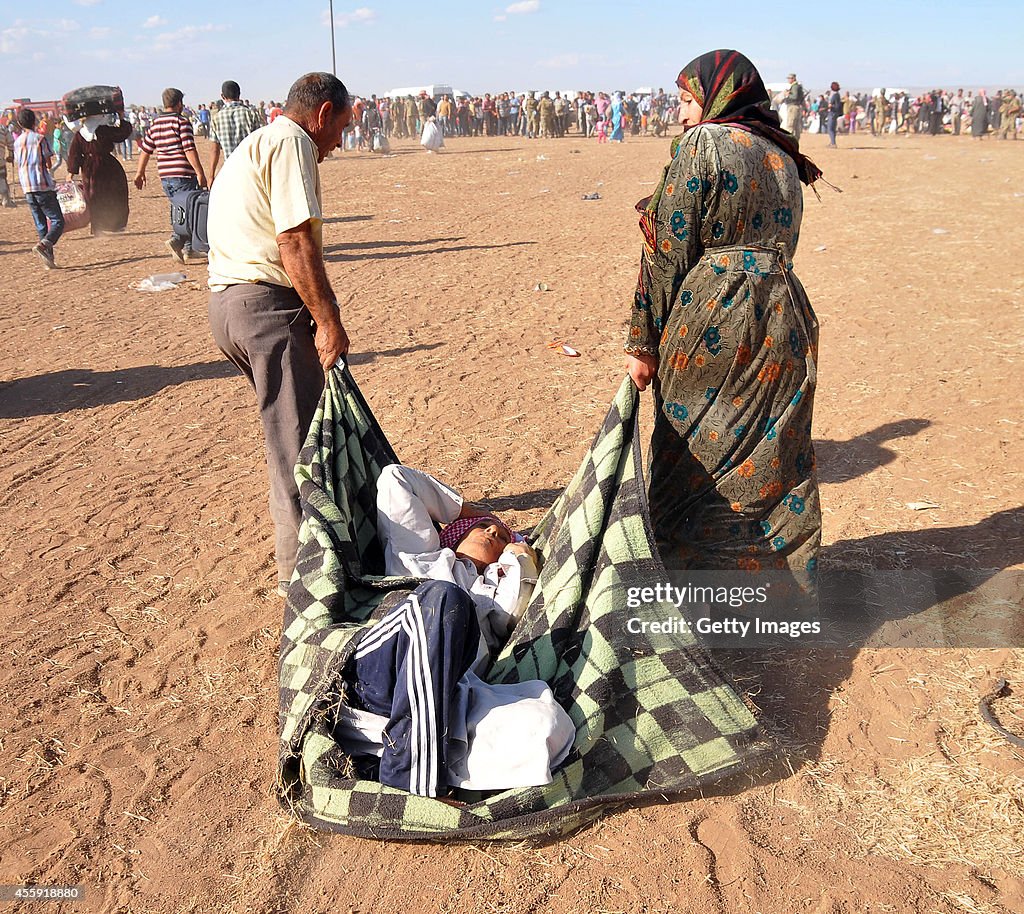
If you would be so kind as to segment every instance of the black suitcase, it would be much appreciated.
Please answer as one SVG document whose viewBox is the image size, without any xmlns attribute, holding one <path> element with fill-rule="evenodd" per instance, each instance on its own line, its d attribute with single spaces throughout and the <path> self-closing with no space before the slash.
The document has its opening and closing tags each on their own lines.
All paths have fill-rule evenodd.
<svg viewBox="0 0 1024 914">
<path fill-rule="evenodd" d="M 171 219 L 174 233 L 189 244 L 192 251 L 199 253 L 207 253 L 209 249 L 207 226 L 209 202 L 209 190 L 185 190 L 174 195 L 171 199 L 172 214 Z"/>
<path fill-rule="evenodd" d="M 120 115 L 124 115 L 124 104 L 122 91 L 120 87 L 112 86 L 89 86 L 73 90 L 64 95 L 62 101 L 67 119 L 74 120 L 96 115 L 115 113 Z"/>
</svg>

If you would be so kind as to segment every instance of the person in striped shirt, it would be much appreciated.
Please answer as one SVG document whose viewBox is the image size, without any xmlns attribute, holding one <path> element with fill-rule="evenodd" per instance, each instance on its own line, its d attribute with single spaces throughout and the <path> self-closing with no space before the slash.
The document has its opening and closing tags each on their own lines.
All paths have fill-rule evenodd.
<svg viewBox="0 0 1024 914">
<path fill-rule="evenodd" d="M 207 187 L 207 179 L 196 146 L 191 122 L 183 114 L 183 93 L 178 88 L 166 88 L 162 94 L 164 113 L 156 118 L 138 144 L 141 153 L 134 182 L 139 190 L 146 186 L 146 169 L 151 156 L 155 153 L 157 157 L 157 168 L 162 188 L 169 201 L 179 192 Z M 183 264 L 191 258 L 190 243 L 174 235 L 173 231 L 166 244 L 175 258 Z"/>
</svg>

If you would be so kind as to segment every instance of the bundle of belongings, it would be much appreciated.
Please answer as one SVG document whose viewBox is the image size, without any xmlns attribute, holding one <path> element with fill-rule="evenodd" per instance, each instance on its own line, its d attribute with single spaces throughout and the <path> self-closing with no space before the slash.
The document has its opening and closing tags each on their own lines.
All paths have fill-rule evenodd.
<svg viewBox="0 0 1024 914">
<path fill-rule="evenodd" d="M 442 129 L 434 116 L 430 116 L 425 121 L 423 125 L 420 142 L 428 152 L 435 152 L 444 147 L 444 137 Z"/>
<path fill-rule="evenodd" d="M 90 224 L 90 211 L 81 184 L 73 179 L 63 182 L 58 182 L 55 188 L 58 199 L 58 203 L 65 221 L 65 231 L 70 231 L 86 227 Z"/>
<path fill-rule="evenodd" d="M 124 115 L 123 93 L 120 87 L 96 85 L 79 88 L 66 93 L 61 100 L 65 118 L 70 121 L 83 120 L 88 118 L 109 115 Z"/>
<path fill-rule="evenodd" d="M 80 133 L 86 142 L 93 142 L 98 128 L 105 126 L 115 126 L 124 118 L 125 110 L 121 87 L 97 85 L 78 88 L 65 94 L 62 99 L 63 115 L 64 121 L 71 130 Z"/>
<path fill-rule="evenodd" d="M 652 545 L 636 428 L 638 394 L 626 378 L 579 471 L 532 533 L 532 548 L 495 517 L 465 505 L 452 489 L 424 473 L 401 465 L 346 368 L 333 370 L 296 470 L 303 510 L 296 574 L 289 589 L 281 651 L 278 790 L 283 803 L 314 826 L 367 837 L 418 839 L 512 839 L 565 834 L 626 801 L 694 790 L 747 769 L 769 750 L 749 709 L 704 650 L 687 633 L 654 635 L 626 620 L 661 610 L 628 607 L 627 589 L 665 576 Z"/>
</svg>

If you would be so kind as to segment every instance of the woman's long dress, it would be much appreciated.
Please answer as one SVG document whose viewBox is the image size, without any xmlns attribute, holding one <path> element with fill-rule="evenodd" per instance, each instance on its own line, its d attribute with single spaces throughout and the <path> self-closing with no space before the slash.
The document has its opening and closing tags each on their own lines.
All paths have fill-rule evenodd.
<svg viewBox="0 0 1024 914">
<path fill-rule="evenodd" d="M 971 116 L 971 132 L 973 137 L 980 137 L 984 136 L 988 128 L 988 108 L 984 97 L 979 95 L 972 101 Z"/>
<path fill-rule="evenodd" d="M 623 123 L 623 103 L 616 99 L 610 107 L 611 130 L 609 139 L 616 142 L 622 142 L 624 138 Z"/>
<path fill-rule="evenodd" d="M 655 387 L 657 412 L 651 447 L 650 504 L 655 533 L 664 561 L 671 568 L 706 569 L 788 570 L 806 587 L 813 579 L 820 538 L 820 514 L 811 427 L 816 374 L 818 323 L 792 267 L 802 216 L 802 189 L 794 161 L 770 142 L 746 131 L 718 125 L 699 125 L 678 140 L 678 149 L 666 169 L 660 202 L 649 206 L 640 221 L 646 238 L 626 351 L 652 353 L 660 359 Z"/>
<path fill-rule="evenodd" d="M 68 154 L 68 169 L 70 174 L 81 173 L 83 192 L 89 205 L 92 233 L 121 231 L 126 227 L 129 213 L 129 202 L 127 178 L 121 165 L 112 154 L 115 145 L 130 138 L 134 129 L 129 122 L 123 121 L 116 127 L 103 125 L 97 128 L 93 142 L 86 142 L 79 132 L 74 135 Z"/>
</svg>

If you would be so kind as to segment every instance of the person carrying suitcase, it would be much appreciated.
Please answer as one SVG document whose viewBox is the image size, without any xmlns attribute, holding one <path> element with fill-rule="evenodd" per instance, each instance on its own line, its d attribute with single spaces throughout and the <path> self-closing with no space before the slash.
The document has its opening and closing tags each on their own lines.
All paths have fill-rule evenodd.
<svg viewBox="0 0 1024 914">
<path fill-rule="evenodd" d="M 139 141 L 140 156 L 134 181 L 136 187 L 141 190 L 146 184 L 146 170 L 150 157 L 155 153 L 157 157 L 157 168 L 163 191 L 170 201 L 178 192 L 207 188 L 207 179 L 196 146 L 191 122 L 183 114 L 183 93 L 178 88 L 166 88 L 161 96 L 165 112 L 153 121 L 148 131 Z M 173 257 L 183 264 L 192 257 L 191 245 L 188 239 L 173 233 L 173 203 L 171 207 L 172 236 L 165 242 Z"/>
</svg>

